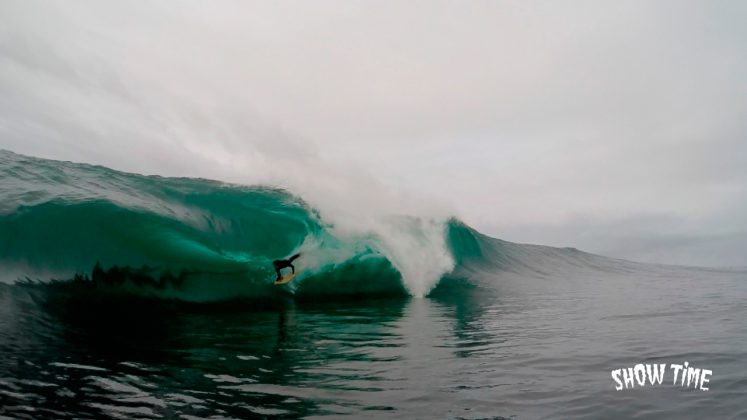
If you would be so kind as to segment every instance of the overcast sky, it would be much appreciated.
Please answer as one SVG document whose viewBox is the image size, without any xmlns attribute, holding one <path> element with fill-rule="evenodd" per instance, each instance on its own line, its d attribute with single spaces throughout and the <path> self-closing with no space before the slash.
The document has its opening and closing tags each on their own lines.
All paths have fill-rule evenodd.
<svg viewBox="0 0 747 420">
<path fill-rule="evenodd" d="M 0 148 L 36 156 L 101 164 L 118 169 L 153 174 L 208 177 L 243 183 L 273 183 L 303 192 L 323 190 L 341 203 L 381 190 L 395 191 L 454 214 L 486 234 L 508 240 L 574 247 L 601 254 L 644 261 L 707 265 L 747 265 L 747 1 L 365 1 L 250 1 L 140 2 L 7 0 L 0 2 Z"/>
</svg>

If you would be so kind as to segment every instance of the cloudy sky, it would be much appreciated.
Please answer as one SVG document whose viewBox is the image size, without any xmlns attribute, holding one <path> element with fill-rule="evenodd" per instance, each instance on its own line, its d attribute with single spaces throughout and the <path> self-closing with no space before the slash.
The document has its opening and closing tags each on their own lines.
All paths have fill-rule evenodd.
<svg viewBox="0 0 747 420">
<path fill-rule="evenodd" d="M 644 261 L 708 265 L 747 265 L 747 2 L 741 1 L 338 1 L 258 2 L 248 1 L 140 2 L 7 0 L 0 3 L 0 148 L 34 156 L 95 163 L 123 170 L 153 174 L 208 177 L 247 183 L 273 183 L 304 193 L 323 190 L 341 203 L 390 190 L 390 202 L 404 195 L 454 214 L 486 234 L 515 241 L 574 247 L 601 254 Z"/>
</svg>

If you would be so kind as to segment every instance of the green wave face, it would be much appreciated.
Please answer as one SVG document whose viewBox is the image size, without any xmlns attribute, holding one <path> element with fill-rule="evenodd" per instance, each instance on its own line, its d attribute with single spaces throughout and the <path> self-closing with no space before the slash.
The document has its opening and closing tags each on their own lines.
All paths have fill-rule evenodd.
<svg viewBox="0 0 747 420">
<path fill-rule="evenodd" d="M 232 185 L 209 180 L 147 176 L 124 173 L 102 167 L 38 159 L 0 151 L 0 280 L 7 283 L 26 278 L 37 280 L 84 278 L 102 289 L 197 301 L 277 295 L 279 289 L 302 296 L 349 294 L 413 294 L 414 288 L 425 294 L 453 266 L 450 255 L 442 256 L 438 250 L 430 253 L 441 259 L 434 265 L 433 258 L 424 258 L 421 268 L 408 254 L 421 255 L 424 249 L 434 248 L 430 231 L 437 230 L 436 247 L 445 248 L 445 226 L 410 218 L 394 218 L 387 223 L 391 231 L 407 238 L 398 242 L 376 231 L 364 231 L 341 236 L 300 198 L 278 189 Z M 295 264 L 301 275 L 289 287 L 280 288 L 271 284 L 275 274 L 271 262 L 300 251 L 303 255 Z M 418 279 L 407 279 L 435 266 L 440 271 L 430 285 L 418 286 Z"/>
<path fill-rule="evenodd" d="M 122 173 L 104 167 L 39 159 L 0 150 L 0 282 L 11 283 L 24 279 L 87 288 L 103 293 L 123 293 L 199 302 L 241 298 L 276 298 L 289 295 L 317 300 L 324 297 L 353 296 L 450 294 L 466 286 L 494 287 L 499 276 L 518 276 L 523 279 L 596 273 L 625 273 L 654 269 L 650 266 L 588 254 L 575 249 L 519 244 L 488 237 L 455 219 L 440 221 L 421 217 L 389 216 L 374 220 L 361 220 L 361 227 L 351 230 L 348 221 L 342 230 L 300 198 L 280 189 L 240 186 L 202 179 L 170 178 Z M 300 252 L 302 256 L 293 263 L 300 274 L 288 286 L 275 286 L 272 261 Z"/>
</svg>

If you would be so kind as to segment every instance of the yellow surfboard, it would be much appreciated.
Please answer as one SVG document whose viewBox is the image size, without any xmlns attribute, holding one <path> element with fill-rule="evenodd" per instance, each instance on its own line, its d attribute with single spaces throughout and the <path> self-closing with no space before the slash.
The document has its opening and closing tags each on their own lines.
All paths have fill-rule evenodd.
<svg viewBox="0 0 747 420">
<path fill-rule="evenodd" d="M 296 273 L 291 273 L 293 274 L 286 275 L 282 277 L 281 278 L 281 279 L 274 282 L 275 285 L 283 285 L 288 283 L 293 280 L 296 276 Z"/>
</svg>

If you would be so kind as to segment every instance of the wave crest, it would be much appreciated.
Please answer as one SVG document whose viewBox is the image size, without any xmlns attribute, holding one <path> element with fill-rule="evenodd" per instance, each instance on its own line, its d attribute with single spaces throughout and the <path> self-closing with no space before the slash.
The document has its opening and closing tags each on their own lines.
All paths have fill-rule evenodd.
<svg viewBox="0 0 747 420">
<path fill-rule="evenodd" d="M 0 182 L 3 187 L 3 206 L 0 210 L 0 264 L 4 269 L 0 281 L 13 282 L 20 278 L 47 279 L 67 279 L 84 276 L 100 286 L 180 299 L 206 300 L 245 296 L 263 296 L 271 292 L 274 272 L 270 261 L 300 251 L 304 256 L 295 264 L 302 273 L 294 283 L 295 291 L 301 294 L 403 292 L 418 296 L 426 295 L 454 265 L 446 240 L 447 222 L 400 216 L 367 221 L 363 229 L 337 228 L 333 221 L 324 220 L 300 198 L 280 189 L 241 186 L 200 179 L 168 178 L 123 173 L 99 166 L 51 161 L 0 152 Z"/>
</svg>

